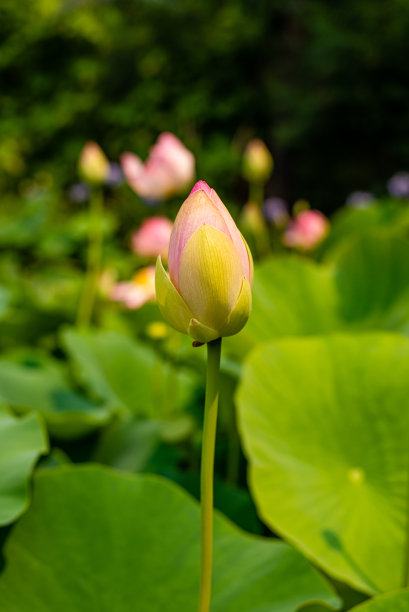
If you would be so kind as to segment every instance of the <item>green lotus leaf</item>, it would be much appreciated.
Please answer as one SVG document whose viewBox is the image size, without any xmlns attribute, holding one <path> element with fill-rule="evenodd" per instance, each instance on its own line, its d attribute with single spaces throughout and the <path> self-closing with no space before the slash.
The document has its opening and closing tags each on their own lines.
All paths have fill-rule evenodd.
<svg viewBox="0 0 409 612">
<path fill-rule="evenodd" d="M 403 590 L 394 593 L 390 593 L 376 597 L 352 609 L 351 612 L 407 612 L 409 609 L 409 590 Z"/>
<path fill-rule="evenodd" d="M 15 527 L 4 546 L 5 568 L 0 577 L 0 608 L 9 612 L 54 612 L 58 610 L 112 612 L 128 612 L 133 609 L 142 612 L 179 612 L 197 609 L 200 548 L 200 513 L 198 505 L 179 487 L 161 478 L 152 476 L 132 476 L 100 467 L 58 468 L 38 472 L 35 482 L 33 503 L 29 511 Z M 300 605 L 309 601 L 321 601 L 333 606 L 338 606 L 338 600 L 329 586 L 301 555 L 282 542 L 251 536 L 241 531 L 221 516 L 216 516 L 215 528 L 213 600 L 211 612 L 294 612 Z"/>
<path fill-rule="evenodd" d="M 63 334 L 63 342 L 74 364 L 76 373 L 81 383 L 93 394 L 117 409 L 139 415 L 158 418 L 162 415 L 172 415 L 188 404 L 197 387 L 197 377 L 189 370 L 182 368 L 176 368 L 164 360 L 151 348 L 136 342 L 125 335 L 110 331 L 79 331 L 72 329 L 66 329 Z"/>
<path fill-rule="evenodd" d="M 48 450 L 48 441 L 46 432 L 40 416 L 33 413 L 21 418 L 17 418 L 10 413 L 4 407 L 0 406 L 0 526 L 5 525 L 13 521 L 27 508 L 29 498 L 28 481 L 32 470 L 38 458 Z"/>
<path fill-rule="evenodd" d="M 32 410 L 38 410 L 44 418 L 51 434 L 63 438 L 69 438 L 83 435 L 96 428 L 106 424 L 111 417 L 111 412 L 107 406 L 94 404 L 71 388 L 65 371 L 62 365 L 56 360 L 31 350 L 21 350 L 0 359 L 0 400 L 22 413 Z"/>
<path fill-rule="evenodd" d="M 265 522 L 333 576 L 366 593 L 376 593 L 399 588 L 403 582 L 409 546 L 407 528 L 408 512 L 409 402 L 409 338 L 380 332 L 370 334 L 284 339 L 262 345 L 253 351 L 247 360 L 238 393 L 240 431 L 250 465 L 250 484 L 259 513 Z"/>
</svg>

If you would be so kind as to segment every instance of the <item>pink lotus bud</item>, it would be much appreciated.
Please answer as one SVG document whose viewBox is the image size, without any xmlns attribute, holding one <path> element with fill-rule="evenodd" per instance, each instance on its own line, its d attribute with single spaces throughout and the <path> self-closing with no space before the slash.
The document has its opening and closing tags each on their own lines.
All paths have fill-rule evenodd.
<svg viewBox="0 0 409 612">
<path fill-rule="evenodd" d="M 147 161 L 144 165 L 139 157 L 131 153 L 124 153 L 121 157 L 121 163 L 127 181 L 137 194 L 144 198 L 154 200 L 161 200 L 173 195 L 184 191 L 191 183 L 194 177 L 195 161 L 193 154 L 187 149 L 177 137 L 170 133 L 166 132 L 159 136 L 157 143 L 152 147 Z"/>
<path fill-rule="evenodd" d="M 139 308 L 149 301 L 155 300 L 155 266 L 150 266 L 141 269 L 137 272 L 131 281 L 117 283 L 113 288 L 110 296 L 112 301 L 121 302 L 127 309 L 137 309 Z"/>
<path fill-rule="evenodd" d="M 251 309 L 251 288 L 253 269 L 251 253 L 228 211 L 214 190 L 203 181 L 199 181 L 181 207 L 175 221 L 170 241 L 168 259 L 169 275 L 165 272 L 160 257 L 157 261 L 156 276 L 156 287 L 158 303 L 164 317 L 173 327 L 189 335 L 199 342 L 208 342 L 219 337 L 236 334 L 243 327 L 247 320 Z"/>
<path fill-rule="evenodd" d="M 99 145 L 95 142 L 88 142 L 84 147 L 80 155 L 78 166 L 79 172 L 83 180 L 92 184 L 103 184 L 109 176 L 110 170 L 110 166 L 108 160 Z"/>
<path fill-rule="evenodd" d="M 314 210 L 302 210 L 290 223 L 287 229 L 283 235 L 283 242 L 286 246 L 296 248 L 305 251 L 313 250 L 328 234 L 330 226 L 329 221 L 320 211 Z"/>
<path fill-rule="evenodd" d="M 156 257 L 160 254 L 165 260 L 167 258 L 169 243 L 173 225 L 171 221 L 165 217 L 161 216 L 156 216 L 147 219 L 143 222 L 139 230 L 135 231 L 132 237 L 132 245 L 133 251 L 139 255 L 146 257 Z"/>
<path fill-rule="evenodd" d="M 258 139 L 253 139 L 248 144 L 245 151 L 243 161 L 243 177 L 251 183 L 265 183 L 271 176 L 273 169 L 273 157 L 262 140 Z"/>
</svg>

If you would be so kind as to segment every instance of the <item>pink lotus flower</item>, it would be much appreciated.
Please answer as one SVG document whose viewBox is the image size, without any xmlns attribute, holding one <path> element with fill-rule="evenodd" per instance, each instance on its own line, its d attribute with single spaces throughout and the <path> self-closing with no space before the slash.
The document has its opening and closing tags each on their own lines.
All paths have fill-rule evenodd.
<svg viewBox="0 0 409 612">
<path fill-rule="evenodd" d="M 156 295 L 155 290 L 155 266 L 150 266 L 141 269 L 137 272 L 131 281 L 117 283 L 112 289 L 110 297 L 112 301 L 121 302 L 127 309 L 137 309 L 143 306 L 146 302 L 155 300 Z"/>
<path fill-rule="evenodd" d="M 168 250 L 170 237 L 172 232 L 173 224 L 170 220 L 163 216 L 157 216 L 146 219 L 141 226 L 132 236 L 132 250 L 139 255 L 146 257 L 156 257 L 160 255 L 165 259 L 167 259 Z"/>
<path fill-rule="evenodd" d="M 283 235 L 283 242 L 286 246 L 301 249 L 299 250 L 308 251 L 314 249 L 327 235 L 329 231 L 329 221 L 320 211 L 314 210 L 302 210 L 290 223 Z"/>
<path fill-rule="evenodd" d="M 151 150 L 145 165 L 137 155 L 128 152 L 121 155 L 121 163 L 127 181 L 134 191 L 143 198 L 154 200 L 161 200 L 185 190 L 193 180 L 195 168 L 195 160 L 193 155 L 178 138 L 169 132 L 165 132 L 160 135 L 157 142 Z"/>
<path fill-rule="evenodd" d="M 239 332 L 247 321 L 251 308 L 251 286 L 253 275 L 253 266 L 251 254 L 233 219 L 215 191 L 203 181 L 199 181 L 181 207 L 175 221 L 169 246 L 168 266 L 169 274 L 165 271 L 160 256 L 157 260 L 156 275 L 156 288 L 158 305 L 166 321 L 176 329 L 191 336 L 196 341 L 201 343 L 208 342 L 220 337 L 233 335 Z"/>
</svg>

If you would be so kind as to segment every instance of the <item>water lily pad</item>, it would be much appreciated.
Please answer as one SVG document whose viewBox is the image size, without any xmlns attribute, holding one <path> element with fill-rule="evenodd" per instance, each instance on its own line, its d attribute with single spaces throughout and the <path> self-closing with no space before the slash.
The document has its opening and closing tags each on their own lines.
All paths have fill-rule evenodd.
<svg viewBox="0 0 409 612">
<path fill-rule="evenodd" d="M 267 524 L 284 536 L 333 576 L 364 592 L 375 593 L 399 588 L 403 583 L 405 560 L 409 550 L 407 527 L 408 514 L 409 418 L 408 402 L 409 392 L 409 338 L 380 332 L 361 335 L 339 335 L 324 337 L 283 339 L 260 346 L 249 357 L 238 393 L 240 430 L 250 465 L 251 488 L 261 516 Z"/>
<path fill-rule="evenodd" d="M 55 360 L 36 352 L 23 350 L 0 359 L 0 399 L 10 406 L 21 412 L 37 410 L 43 415 L 51 434 L 64 438 L 75 437 L 86 433 L 107 423 L 111 416 L 111 412 L 107 406 L 97 405 L 73 390 L 68 383 L 66 375 L 61 364 Z"/>
<path fill-rule="evenodd" d="M 47 435 L 43 424 L 39 416 L 33 413 L 23 418 L 17 418 L 7 411 L 4 407 L 0 406 L 0 526 L 8 524 L 17 518 L 27 508 L 29 499 L 28 482 L 32 470 L 37 460 L 41 454 L 47 452 L 48 448 Z"/>
<path fill-rule="evenodd" d="M 79 331 L 72 329 L 66 329 L 63 335 L 63 342 L 73 362 L 80 381 L 97 397 L 104 400 L 116 408 L 136 414 L 153 417 L 169 416 L 177 412 L 190 401 L 197 385 L 197 379 L 194 374 L 184 368 L 176 368 L 164 360 L 152 349 L 134 341 L 126 335 L 110 331 Z"/>
<path fill-rule="evenodd" d="M 351 330 L 391 330 L 409 334 L 409 241 L 386 232 L 373 231 L 345 242 L 324 263 L 315 263 L 305 258 L 290 256 L 268 260 L 256 267 L 253 294 L 253 309 L 246 327 L 237 336 L 225 341 L 226 350 L 240 358 L 258 343 L 275 338 L 294 336 L 305 336 L 332 331 Z"/>
<path fill-rule="evenodd" d="M 307 335 L 342 328 L 342 323 L 337 314 L 338 298 L 331 268 L 297 256 L 288 256 L 268 260 L 256 266 L 253 293 L 253 307 L 248 323 L 240 334 L 225 340 L 226 349 L 240 356 L 256 344 L 272 338 L 297 335 Z"/>
<path fill-rule="evenodd" d="M 60 610 L 111 612 L 127 612 L 131 609 L 141 612 L 177 612 L 195 610 L 197 603 L 200 537 L 199 532 L 200 518 L 198 505 L 176 485 L 155 476 L 132 476 L 100 467 L 80 467 L 39 471 L 35 479 L 34 498 L 30 510 L 13 530 L 4 547 L 5 568 L 0 578 L 0 607 L 9 612 L 53 612 Z M 330 587 L 300 554 L 282 542 L 254 537 L 240 531 L 224 518 L 217 516 L 215 523 L 215 558 L 212 612 L 294 612 L 300 604 L 310 601 L 322 601 L 335 606 L 339 603 Z"/>
<path fill-rule="evenodd" d="M 398 592 L 384 595 L 374 598 L 354 608 L 350 612 L 407 612 L 409 609 L 409 590 L 403 590 Z"/>
<path fill-rule="evenodd" d="M 369 233 L 348 242 L 331 258 L 331 264 L 334 268 L 334 280 L 339 298 L 339 315 L 346 325 L 354 328 L 379 329 L 388 329 L 409 332 L 409 265 L 409 241 L 399 237 L 392 237 L 379 233 Z"/>
</svg>

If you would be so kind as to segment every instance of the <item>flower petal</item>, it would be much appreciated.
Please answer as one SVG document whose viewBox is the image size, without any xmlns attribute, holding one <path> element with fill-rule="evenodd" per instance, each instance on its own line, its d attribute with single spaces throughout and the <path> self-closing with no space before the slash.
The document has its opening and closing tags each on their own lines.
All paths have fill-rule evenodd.
<svg viewBox="0 0 409 612">
<path fill-rule="evenodd" d="M 250 271 L 251 267 L 247 250 L 245 242 L 241 234 L 228 210 L 216 192 L 212 188 L 211 197 L 212 201 L 218 209 L 226 224 L 229 233 L 238 253 L 241 262 L 244 275 L 251 284 L 252 280 L 250 278 Z"/>
<path fill-rule="evenodd" d="M 166 321 L 174 328 L 183 333 L 188 333 L 188 329 L 192 315 L 184 301 L 172 283 L 162 264 L 161 257 L 158 256 L 156 264 L 156 273 L 155 280 L 157 301 L 161 312 Z"/>
<path fill-rule="evenodd" d="M 236 302 L 241 286 L 243 274 L 241 263 L 236 250 L 231 240 L 223 232 L 208 225 L 203 225 L 195 232 L 186 245 L 181 256 L 179 268 L 179 290 L 194 317 L 203 324 L 216 330 L 220 330 L 228 318 Z"/>
<path fill-rule="evenodd" d="M 202 343 L 206 343 L 216 339 L 221 336 L 219 332 L 204 325 L 197 320 L 197 319 L 192 318 L 188 330 L 188 334 L 195 340 Z"/>
<path fill-rule="evenodd" d="M 241 290 L 228 320 L 221 330 L 221 336 L 229 336 L 238 333 L 245 325 L 250 315 L 252 302 L 251 288 L 247 279 L 243 277 Z"/>
<path fill-rule="evenodd" d="M 245 246 L 248 258 L 249 264 L 249 275 L 248 279 L 251 288 L 251 286 L 253 282 L 254 276 L 254 265 L 252 255 L 249 247 L 246 241 L 242 235 L 242 238 Z"/>
<path fill-rule="evenodd" d="M 185 201 L 181 207 L 175 221 L 169 245 L 168 265 L 170 277 L 176 288 L 179 289 L 179 266 L 182 253 L 187 243 L 192 236 L 201 225 L 206 224 L 219 230 L 225 234 L 230 238 L 230 234 L 225 222 L 217 207 L 203 190 L 199 190 L 189 196 Z"/>
</svg>

